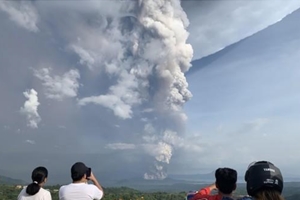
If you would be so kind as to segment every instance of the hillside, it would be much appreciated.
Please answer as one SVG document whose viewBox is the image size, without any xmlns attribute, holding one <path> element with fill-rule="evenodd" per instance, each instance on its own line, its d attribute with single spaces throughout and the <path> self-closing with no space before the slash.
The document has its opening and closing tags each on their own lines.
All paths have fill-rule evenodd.
<svg viewBox="0 0 300 200">
<path fill-rule="evenodd" d="M 0 184 L 14 185 L 17 184 L 26 184 L 26 181 L 25 181 L 18 179 L 14 179 L 9 177 L 3 176 L 0 175 Z"/>
</svg>

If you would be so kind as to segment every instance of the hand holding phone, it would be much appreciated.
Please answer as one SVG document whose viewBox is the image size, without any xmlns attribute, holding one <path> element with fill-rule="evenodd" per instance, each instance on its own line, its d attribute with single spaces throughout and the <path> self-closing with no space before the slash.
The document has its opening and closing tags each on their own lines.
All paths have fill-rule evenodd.
<svg viewBox="0 0 300 200">
<path fill-rule="evenodd" d="M 87 170 L 86 174 L 87 180 L 91 175 L 91 168 L 87 168 L 89 169 Z"/>
</svg>

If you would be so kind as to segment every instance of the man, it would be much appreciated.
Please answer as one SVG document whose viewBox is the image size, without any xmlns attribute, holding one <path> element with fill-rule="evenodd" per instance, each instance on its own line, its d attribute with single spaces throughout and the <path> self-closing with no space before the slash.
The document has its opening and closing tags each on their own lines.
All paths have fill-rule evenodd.
<svg viewBox="0 0 300 200">
<path fill-rule="evenodd" d="M 236 188 L 237 177 L 237 173 L 236 170 L 228 168 L 220 168 L 215 171 L 215 175 L 216 181 L 215 183 L 207 187 L 201 189 L 190 199 L 193 200 L 212 200 L 231 199 L 232 197 L 232 193 Z M 214 195 L 210 193 L 217 188 L 218 192 L 218 193 Z"/>
<path fill-rule="evenodd" d="M 59 190 L 59 199 L 62 200 L 83 200 L 93 199 L 100 200 L 103 196 L 104 194 L 103 189 L 92 172 L 91 173 L 91 168 L 88 168 L 85 164 L 81 162 L 76 162 L 71 168 L 71 175 L 73 182 L 70 184 L 62 186 Z M 87 184 L 88 180 L 92 181 L 94 183 L 92 184 Z"/>
</svg>

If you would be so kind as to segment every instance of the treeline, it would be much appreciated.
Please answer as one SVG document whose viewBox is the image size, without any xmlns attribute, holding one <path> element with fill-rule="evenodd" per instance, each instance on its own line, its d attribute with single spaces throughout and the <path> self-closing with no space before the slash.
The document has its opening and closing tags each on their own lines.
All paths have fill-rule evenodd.
<svg viewBox="0 0 300 200">
<path fill-rule="evenodd" d="M 164 192 L 143 192 L 129 188 L 125 187 L 121 187 L 117 188 L 104 188 L 105 192 L 105 196 L 102 200 L 185 200 L 186 192 L 177 192 L 172 193 Z M 0 200 L 16 200 L 18 195 L 21 190 L 16 188 L 15 186 L 2 184 L 0 187 Z M 285 200 L 300 200 L 300 186 L 299 182 L 294 184 L 286 184 L 284 191 Z M 45 188 L 50 190 L 53 200 L 58 200 L 58 194 L 59 184 L 54 186 L 49 186 Z M 245 194 L 245 189 L 238 189 L 235 194 Z"/>
<path fill-rule="evenodd" d="M 187 193 L 183 192 L 178 193 L 156 192 L 151 193 L 141 192 L 130 188 L 122 187 L 120 188 L 105 188 L 105 196 L 102 200 L 184 200 Z M 16 189 L 15 186 L 4 185 L 0 185 L 0 200 L 13 200 L 17 199 L 17 197 L 21 189 Z M 59 186 L 49 186 L 51 187 L 46 187 L 44 188 L 49 189 L 52 195 L 52 199 L 54 200 L 58 200 L 58 192 Z"/>
</svg>

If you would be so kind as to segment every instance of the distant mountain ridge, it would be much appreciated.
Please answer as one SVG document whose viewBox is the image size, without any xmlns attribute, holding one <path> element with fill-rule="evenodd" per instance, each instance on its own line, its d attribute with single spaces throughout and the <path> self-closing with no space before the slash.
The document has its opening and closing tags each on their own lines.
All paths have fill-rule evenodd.
<svg viewBox="0 0 300 200">
<path fill-rule="evenodd" d="M 19 184 L 23 185 L 28 183 L 27 182 L 23 180 L 17 179 L 12 178 L 0 175 L 0 184 L 5 184 L 12 185 Z"/>
</svg>

